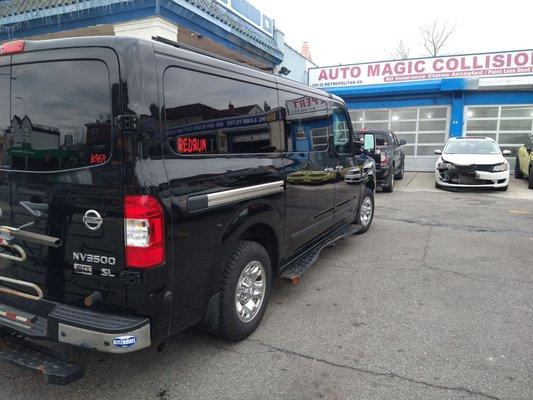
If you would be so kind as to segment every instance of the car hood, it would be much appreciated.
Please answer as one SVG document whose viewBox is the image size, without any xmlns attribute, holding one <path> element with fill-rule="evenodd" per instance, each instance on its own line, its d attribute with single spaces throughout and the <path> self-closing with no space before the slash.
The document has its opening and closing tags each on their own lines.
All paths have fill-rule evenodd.
<svg viewBox="0 0 533 400">
<path fill-rule="evenodd" d="M 442 160 L 448 162 L 458 165 L 490 165 L 497 164 L 505 162 L 505 158 L 500 154 L 442 154 Z"/>
</svg>

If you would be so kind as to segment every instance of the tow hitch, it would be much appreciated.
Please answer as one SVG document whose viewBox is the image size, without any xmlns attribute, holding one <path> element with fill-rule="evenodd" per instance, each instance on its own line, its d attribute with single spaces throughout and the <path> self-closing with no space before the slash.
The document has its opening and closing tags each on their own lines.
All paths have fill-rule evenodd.
<svg viewBox="0 0 533 400">
<path fill-rule="evenodd" d="M 23 367 L 29 368 L 42 374 L 46 383 L 56 385 L 67 385 L 84 377 L 84 369 L 81 365 L 73 364 L 67 361 L 64 356 L 57 354 L 50 349 L 42 347 L 16 334 L 9 334 L 0 332 L 0 358 L 14 363 Z"/>
</svg>

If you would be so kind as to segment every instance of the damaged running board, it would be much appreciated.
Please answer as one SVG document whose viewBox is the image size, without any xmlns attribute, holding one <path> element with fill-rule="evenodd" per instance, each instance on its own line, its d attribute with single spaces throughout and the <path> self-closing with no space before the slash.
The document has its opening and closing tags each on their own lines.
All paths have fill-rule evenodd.
<svg viewBox="0 0 533 400">
<path fill-rule="evenodd" d="M 283 270 L 280 276 L 285 280 L 295 285 L 300 283 L 300 279 L 307 270 L 316 263 L 322 250 L 325 248 L 332 246 L 338 241 L 359 232 L 362 228 L 360 225 L 355 225 L 351 225 L 341 229 L 336 232 L 304 253 L 296 259 L 289 263 Z"/>
<path fill-rule="evenodd" d="M 66 385 L 83 378 L 85 372 L 83 367 L 79 365 L 69 363 L 57 356 L 51 354 L 49 349 L 46 349 L 29 342 L 28 340 L 19 338 L 14 336 L 8 336 L 4 338 L 0 338 L 0 359 L 12 362 L 20 366 L 28 368 L 38 372 L 43 375 L 45 383 L 56 385 Z"/>
</svg>

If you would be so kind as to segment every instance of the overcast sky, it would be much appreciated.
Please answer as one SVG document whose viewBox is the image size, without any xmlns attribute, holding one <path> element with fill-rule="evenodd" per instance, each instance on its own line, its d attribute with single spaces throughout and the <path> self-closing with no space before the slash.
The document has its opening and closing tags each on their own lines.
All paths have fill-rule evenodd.
<svg viewBox="0 0 533 400">
<path fill-rule="evenodd" d="M 526 49 L 533 49 L 533 0 L 482 1 L 478 0 L 406 0 L 402 1 L 382 0 L 357 1 L 353 0 L 332 0 L 322 1 L 300 0 L 248 0 L 253 4 L 276 21 L 277 28 L 285 32 L 285 42 L 299 51 L 304 40 L 309 42 L 314 61 L 320 66 L 387 60 L 391 59 L 399 38 L 410 48 L 410 57 L 426 56 L 419 27 L 437 20 L 455 27 L 455 31 L 441 54 L 477 53 L 491 51 Z"/>
</svg>

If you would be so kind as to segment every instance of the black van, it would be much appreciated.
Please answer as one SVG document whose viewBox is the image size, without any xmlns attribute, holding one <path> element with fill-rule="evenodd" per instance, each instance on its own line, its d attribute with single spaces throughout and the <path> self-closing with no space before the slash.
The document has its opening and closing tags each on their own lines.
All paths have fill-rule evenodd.
<svg viewBox="0 0 533 400">
<path fill-rule="evenodd" d="M 195 324 L 230 340 L 242 340 L 257 328 L 266 308 L 274 275 L 296 281 L 318 256 L 322 248 L 348 235 L 369 230 L 374 210 L 375 173 L 372 135 L 356 142 L 345 105 L 340 98 L 279 77 L 162 42 L 113 37 L 93 37 L 43 41 L 13 41 L 0 47 L 0 338 L 0 357 L 43 371 L 49 383 L 65 383 L 81 376 L 81 371 L 34 346 L 40 340 L 114 353 L 124 353 L 143 349 Z"/>
</svg>

